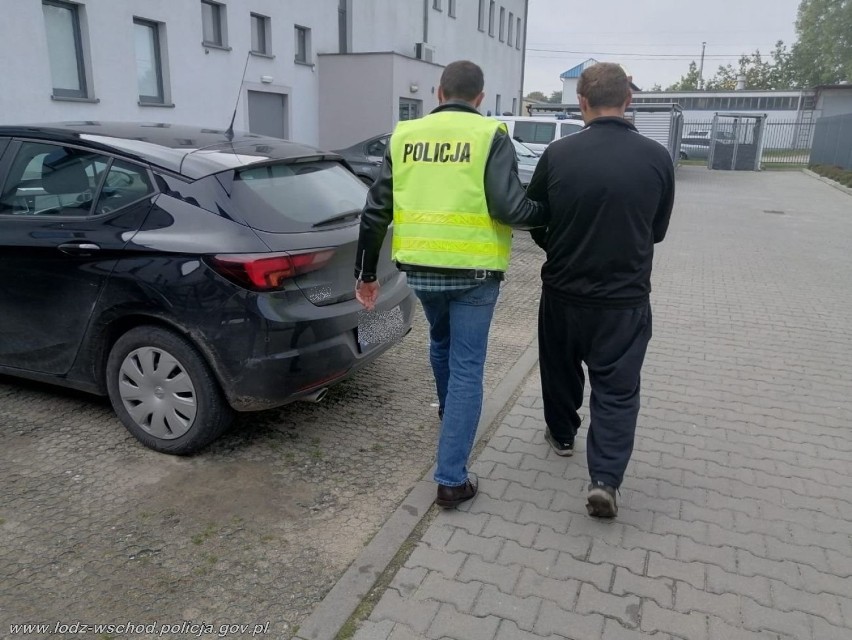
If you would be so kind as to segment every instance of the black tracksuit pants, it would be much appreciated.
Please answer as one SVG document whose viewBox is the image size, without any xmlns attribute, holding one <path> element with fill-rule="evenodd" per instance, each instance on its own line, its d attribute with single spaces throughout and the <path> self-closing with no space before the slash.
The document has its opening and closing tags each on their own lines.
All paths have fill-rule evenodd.
<svg viewBox="0 0 852 640">
<path fill-rule="evenodd" d="M 545 420 L 548 428 L 556 439 L 562 442 L 572 441 L 580 425 L 580 418 L 577 411 L 582 405 L 585 380 L 582 363 L 587 365 L 591 387 L 590 414 L 587 442 L 587 458 L 591 481 L 599 481 L 616 488 L 620 486 L 633 449 L 634 437 L 640 402 L 640 373 L 652 331 L 652 320 L 650 302 L 636 308 L 617 309 L 577 306 L 566 302 L 543 289 L 539 309 L 539 348 Z"/>
</svg>

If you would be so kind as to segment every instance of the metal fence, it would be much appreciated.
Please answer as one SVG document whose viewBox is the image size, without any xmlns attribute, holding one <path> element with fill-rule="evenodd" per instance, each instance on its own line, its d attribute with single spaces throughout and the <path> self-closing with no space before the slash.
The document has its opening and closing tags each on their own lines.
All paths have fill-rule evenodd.
<svg viewBox="0 0 852 640">
<path fill-rule="evenodd" d="M 817 164 L 838 166 L 848 170 L 852 170 L 852 114 L 834 116 L 820 119 L 817 123 L 813 138 L 813 143 L 809 159 L 811 164 Z"/>
<path fill-rule="evenodd" d="M 807 119 L 773 120 L 764 122 L 763 141 L 763 149 L 761 165 L 764 168 L 791 166 L 807 166 L 811 157 L 811 148 L 814 142 L 816 122 Z M 702 154 L 699 139 L 709 134 L 712 129 L 712 119 L 685 120 L 682 146 L 684 159 L 697 161 L 706 159 L 706 154 Z M 752 142 L 752 133 L 747 129 L 741 127 L 736 129 L 739 142 L 748 144 Z M 852 136 L 852 121 L 848 126 Z M 690 150 L 694 150 L 694 155 L 690 155 Z"/>
</svg>

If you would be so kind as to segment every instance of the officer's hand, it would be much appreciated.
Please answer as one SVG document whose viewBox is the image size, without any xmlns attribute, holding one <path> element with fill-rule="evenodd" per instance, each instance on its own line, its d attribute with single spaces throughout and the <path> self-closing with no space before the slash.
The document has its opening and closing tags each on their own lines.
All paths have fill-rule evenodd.
<svg viewBox="0 0 852 640">
<path fill-rule="evenodd" d="M 355 292 L 356 298 L 368 311 L 372 311 L 378 298 L 380 286 L 378 281 L 368 282 L 357 281 L 356 283 Z"/>
</svg>

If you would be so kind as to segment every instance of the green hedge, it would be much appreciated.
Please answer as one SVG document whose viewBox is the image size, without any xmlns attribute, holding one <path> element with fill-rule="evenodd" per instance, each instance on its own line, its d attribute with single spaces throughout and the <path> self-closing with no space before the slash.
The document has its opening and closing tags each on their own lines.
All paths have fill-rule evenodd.
<svg viewBox="0 0 852 640">
<path fill-rule="evenodd" d="M 852 188 L 852 170 L 847 170 L 837 166 L 816 164 L 816 165 L 809 165 L 810 170 L 820 175 L 833 180 L 845 186 Z"/>
</svg>

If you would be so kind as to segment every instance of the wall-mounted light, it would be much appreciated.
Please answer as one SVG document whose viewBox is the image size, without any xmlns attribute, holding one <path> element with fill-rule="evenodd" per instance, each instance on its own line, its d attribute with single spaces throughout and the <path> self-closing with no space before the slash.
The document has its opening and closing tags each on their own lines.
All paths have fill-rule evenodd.
<svg viewBox="0 0 852 640">
<path fill-rule="evenodd" d="M 273 77 L 268 75 L 261 75 L 260 79 L 262 83 L 269 84 L 273 82 Z"/>
<path fill-rule="evenodd" d="M 411 83 L 409 88 L 411 93 L 417 93 L 419 89 L 419 85 L 418 87 L 417 83 Z"/>
</svg>

